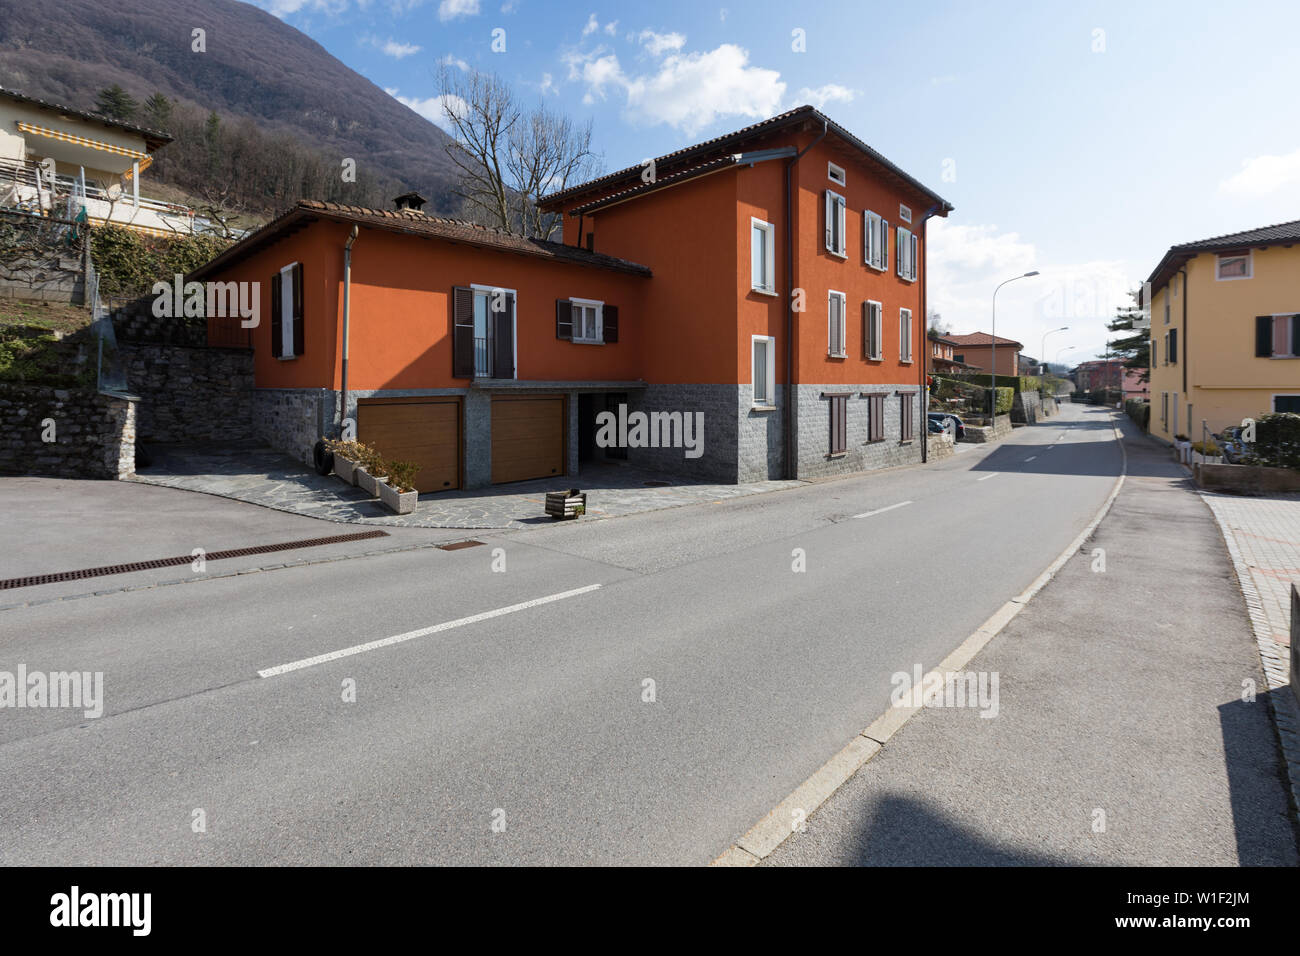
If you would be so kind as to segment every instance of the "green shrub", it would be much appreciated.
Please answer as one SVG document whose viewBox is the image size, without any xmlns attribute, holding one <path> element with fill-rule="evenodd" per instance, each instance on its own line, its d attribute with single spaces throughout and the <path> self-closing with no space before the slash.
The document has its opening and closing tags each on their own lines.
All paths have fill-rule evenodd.
<svg viewBox="0 0 1300 956">
<path fill-rule="evenodd" d="M 399 492 L 405 492 L 414 491 L 414 479 L 420 468 L 418 464 L 407 461 L 389 461 L 387 465 L 387 471 L 388 483 Z"/>
<path fill-rule="evenodd" d="M 175 238 L 149 237 L 130 229 L 114 226 L 104 226 L 91 229 L 91 251 L 100 280 L 100 292 L 107 296 L 134 298 L 148 294 L 155 282 L 172 282 L 176 274 L 186 274 L 209 261 L 230 245 L 230 241 L 211 235 L 179 236 Z"/>
<path fill-rule="evenodd" d="M 1273 413 L 1262 416 L 1255 422 L 1255 442 L 1248 463 L 1300 470 L 1300 414 L 1290 413 Z"/>
</svg>

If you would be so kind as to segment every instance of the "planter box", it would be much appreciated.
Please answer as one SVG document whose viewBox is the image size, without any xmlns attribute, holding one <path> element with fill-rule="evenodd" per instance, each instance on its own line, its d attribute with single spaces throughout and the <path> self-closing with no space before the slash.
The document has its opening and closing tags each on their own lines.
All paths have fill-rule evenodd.
<svg viewBox="0 0 1300 956">
<path fill-rule="evenodd" d="M 1300 491 L 1300 472 L 1290 469 L 1248 465 L 1203 463 L 1197 462 L 1195 466 L 1195 477 L 1198 485 L 1209 490 L 1214 490 L 1253 494 L 1281 493 Z"/>
<path fill-rule="evenodd" d="M 333 459 L 333 466 L 334 474 L 349 485 L 354 485 L 354 473 L 356 466 L 355 462 L 344 458 L 336 454 Z"/>
<path fill-rule="evenodd" d="M 585 513 L 586 501 L 587 497 L 585 493 L 572 494 L 568 491 L 547 493 L 545 504 L 545 513 L 554 519 L 566 520 L 579 517 L 581 513 Z"/>
<path fill-rule="evenodd" d="M 418 500 L 418 491 L 399 492 L 385 481 L 380 481 L 378 485 L 379 497 L 382 505 L 397 514 L 408 514 L 415 511 Z"/>
<path fill-rule="evenodd" d="M 377 477 L 370 475 L 364 467 L 357 467 L 354 472 L 354 479 L 357 486 L 373 497 L 378 495 L 378 486 L 380 481 Z"/>
</svg>

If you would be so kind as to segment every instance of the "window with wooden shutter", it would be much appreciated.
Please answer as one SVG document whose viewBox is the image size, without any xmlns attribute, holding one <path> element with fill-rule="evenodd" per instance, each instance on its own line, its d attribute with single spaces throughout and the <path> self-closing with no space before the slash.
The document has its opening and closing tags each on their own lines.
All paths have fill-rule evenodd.
<svg viewBox="0 0 1300 956">
<path fill-rule="evenodd" d="M 830 415 L 830 455 L 844 454 L 846 450 L 847 415 L 847 395 L 829 395 Z"/>
<path fill-rule="evenodd" d="M 492 358 L 491 377 L 499 379 L 513 379 L 515 374 L 514 363 L 514 339 L 515 297 L 513 293 L 507 293 L 500 297 L 489 295 L 489 298 L 497 308 L 492 312 Z"/>
<path fill-rule="evenodd" d="M 846 356 L 846 297 L 844 293 L 832 291 L 828 292 L 828 356 L 842 358 Z"/>
<path fill-rule="evenodd" d="M 1178 331 L 1176 328 L 1170 330 L 1168 334 L 1169 338 L 1168 342 L 1167 359 L 1169 364 L 1177 364 L 1178 360 Z"/>
<path fill-rule="evenodd" d="M 868 442 L 884 441 L 884 409 L 885 395 L 881 393 L 867 395 L 868 407 Z"/>
<path fill-rule="evenodd" d="M 872 300 L 868 300 L 863 303 L 863 330 L 864 358 L 878 362 L 882 357 L 883 307 L 881 303 Z"/>
<path fill-rule="evenodd" d="M 912 314 L 910 309 L 900 309 L 900 320 L 899 324 L 900 334 L 900 361 L 911 363 L 913 355 L 913 347 Z"/>
<path fill-rule="evenodd" d="M 881 270 L 887 272 L 889 268 L 889 247 L 890 225 L 888 220 L 882 218 L 880 225 L 880 240 Z"/>
<path fill-rule="evenodd" d="M 605 304 L 603 308 L 603 342 L 608 343 L 617 343 L 619 331 L 619 311 L 617 306 Z"/>
<path fill-rule="evenodd" d="M 879 214 L 871 211 L 864 211 L 864 257 L 866 264 L 875 269 L 882 270 L 887 269 L 887 258 L 888 228 Z"/>
<path fill-rule="evenodd" d="M 304 288 L 303 275 L 303 267 L 300 262 L 292 268 L 292 293 L 293 297 L 291 315 L 293 325 L 292 332 L 292 345 L 294 357 L 305 354 Z"/>
<path fill-rule="evenodd" d="M 452 291 L 453 351 L 453 377 L 473 379 L 475 372 L 474 309 L 474 290 L 468 287 L 454 287 Z"/>
<path fill-rule="evenodd" d="M 913 401 L 914 395 L 910 393 L 901 393 L 900 398 L 900 429 L 901 441 L 911 441 L 914 435 L 913 412 Z"/>
<path fill-rule="evenodd" d="M 571 300 L 561 299 L 556 301 L 556 339 L 572 341 L 573 337 L 573 313 Z"/>
<path fill-rule="evenodd" d="M 846 257 L 845 230 L 846 207 L 845 198 L 827 189 L 825 193 L 825 238 L 827 250 L 838 256 Z"/>
<path fill-rule="evenodd" d="M 281 273 L 277 272 L 271 277 L 271 353 L 273 357 L 281 357 L 283 353 L 283 334 Z"/>
<path fill-rule="evenodd" d="M 914 232 L 910 236 L 909 270 L 909 278 L 914 281 L 918 278 L 918 238 Z"/>
</svg>

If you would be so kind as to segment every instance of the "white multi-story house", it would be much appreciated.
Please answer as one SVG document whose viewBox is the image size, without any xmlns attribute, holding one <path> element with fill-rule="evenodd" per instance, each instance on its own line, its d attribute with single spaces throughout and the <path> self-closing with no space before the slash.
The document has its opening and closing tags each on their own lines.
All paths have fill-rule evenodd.
<svg viewBox="0 0 1300 956">
<path fill-rule="evenodd" d="M 194 231 L 194 212 L 185 206 L 142 197 L 139 178 L 152 162 L 152 154 L 172 140 L 167 134 L 52 103 L 0 88 L 0 209 L 70 219 L 86 218 L 93 226 L 108 223 L 159 236 L 188 235 Z"/>
</svg>

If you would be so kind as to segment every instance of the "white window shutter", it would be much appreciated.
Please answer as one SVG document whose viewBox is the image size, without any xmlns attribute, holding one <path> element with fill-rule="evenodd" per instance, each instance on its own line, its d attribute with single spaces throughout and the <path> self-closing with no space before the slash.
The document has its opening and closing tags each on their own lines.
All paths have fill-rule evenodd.
<svg viewBox="0 0 1300 956">
<path fill-rule="evenodd" d="M 832 226 L 833 204 L 831 191 L 827 190 L 825 193 L 825 243 L 828 250 L 833 249 L 832 242 Z"/>
<path fill-rule="evenodd" d="M 889 267 L 889 232 L 890 226 L 888 220 L 882 218 L 880 229 L 880 266 L 882 270 L 887 271 Z"/>
<path fill-rule="evenodd" d="M 909 256 L 910 278 L 915 280 L 918 274 L 917 267 L 917 237 L 913 233 L 910 238 L 910 252 Z"/>
</svg>

